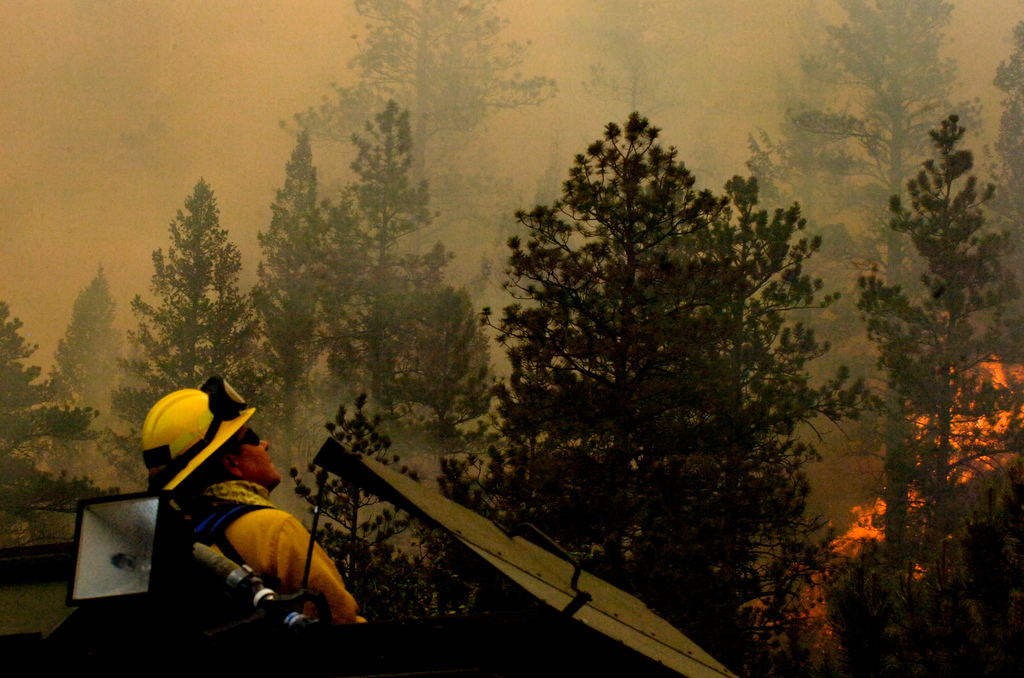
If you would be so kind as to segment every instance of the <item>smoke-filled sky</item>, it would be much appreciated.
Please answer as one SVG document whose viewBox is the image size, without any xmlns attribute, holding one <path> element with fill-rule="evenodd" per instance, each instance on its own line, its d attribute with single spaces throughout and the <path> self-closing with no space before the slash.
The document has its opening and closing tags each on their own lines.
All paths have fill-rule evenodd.
<svg viewBox="0 0 1024 678">
<path fill-rule="evenodd" d="M 0 10 L 0 293 L 40 349 L 31 362 L 47 365 L 69 319 L 72 301 L 103 264 L 118 303 L 119 325 L 130 327 L 129 299 L 148 290 L 152 250 L 167 247 L 167 226 L 201 176 L 217 194 L 222 223 L 243 252 L 246 282 L 251 281 L 258 256 L 255 234 L 269 224 L 270 206 L 294 141 L 278 124 L 330 94 L 330 84 L 354 81 L 346 63 L 357 53 L 352 35 L 364 31 L 348 0 L 2 0 Z M 748 133 L 777 125 L 786 107 L 777 96 L 779 80 L 796 79 L 797 51 L 815 36 L 798 33 L 810 0 L 654 0 L 657 21 L 627 31 L 610 0 L 506 0 L 500 6 L 509 40 L 532 41 L 522 74 L 554 77 L 560 89 L 556 98 L 538 107 L 500 113 L 488 122 L 479 143 L 503 154 L 502 170 L 511 177 L 527 208 L 554 152 L 565 168 L 609 120 L 621 120 L 629 110 L 586 93 L 582 85 L 593 62 L 630 48 L 611 39 L 618 33 L 658 46 L 662 108 L 651 116 L 705 184 L 717 189 L 729 175 L 745 172 Z M 1024 17 L 1022 0 L 959 0 L 950 32 L 964 90 L 951 98 L 981 97 L 989 134 L 996 128 L 1000 100 L 991 83 L 997 64 L 1009 56 L 1011 28 Z M 472 242 L 451 242 L 468 268 L 477 265 Z M 818 0 L 818 12 L 831 21 L 841 16 L 831 0 Z M 319 164 L 322 178 L 343 177 L 343 169 Z"/>
</svg>

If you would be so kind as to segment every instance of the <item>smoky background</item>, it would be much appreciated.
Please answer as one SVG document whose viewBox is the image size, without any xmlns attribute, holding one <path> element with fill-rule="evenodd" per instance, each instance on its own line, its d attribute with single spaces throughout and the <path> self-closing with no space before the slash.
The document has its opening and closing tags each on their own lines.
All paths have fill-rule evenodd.
<svg viewBox="0 0 1024 678">
<path fill-rule="evenodd" d="M 115 325 L 123 331 L 135 326 L 128 302 L 137 293 L 148 299 L 154 249 L 166 248 L 167 226 L 200 176 L 215 190 L 223 225 L 242 252 L 242 289 L 252 286 L 260 253 L 256 235 L 270 224 L 270 207 L 294 142 L 295 116 L 332 98 L 332 86 L 349 87 L 359 79 L 350 66 L 367 24 L 350 2 L 301 0 L 248 2 L 58 0 L 49 3 L 11 0 L 0 4 L 0 296 L 23 322 L 26 339 L 39 347 L 29 361 L 47 371 L 78 294 L 102 266 L 117 304 Z M 500 306 L 507 298 L 500 289 L 506 238 L 515 229 L 512 211 L 556 198 L 571 162 L 612 121 L 621 122 L 633 109 L 650 118 L 697 176 L 699 186 L 718 191 L 729 176 L 748 173 L 749 137 L 763 131 L 776 136 L 800 82 L 799 57 L 822 43 L 824 26 L 845 21 L 840 6 L 825 0 L 640 0 L 636 2 L 519 0 L 495 4 L 503 23 L 501 38 L 527 47 L 518 71 L 555 80 L 558 94 L 538 105 L 495 111 L 468 133 L 451 134 L 426 171 L 428 179 L 450 162 L 464 174 L 488 180 L 457 210 L 458 196 L 437 200 L 444 187 L 434 184 L 433 225 L 416 236 L 423 249 L 439 240 L 456 255 L 447 273 L 454 285 L 475 281 L 474 304 Z M 1024 4 L 1005 0 L 972 0 L 958 3 L 947 31 L 946 54 L 958 62 L 958 82 L 950 100 L 979 99 L 983 113 L 968 142 L 978 153 L 996 138 L 1001 95 L 991 84 L 997 65 L 1009 56 L 1012 26 L 1024 15 Z M 851 504 L 869 499 L 870 468 L 862 468 L 864 483 L 848 483 L 848 472 L 862 463 L 826 453 L 826 463 L 812 468 L 815 486 L 811 507 L 840 522 Z M 351 178 L 352 146 L 344 141 L 313 140 L 313 155 L 323 194 L 329 196 Z M 848 291 L 856 272 L 826 279 L 827 287 Z M 497 347 L 491 352 L 499 373 L 505 369 Z M 824 447 L 845 448 L 842 435 Z"/>
<path fill-rule="evenodd" d="M 350 84 L 355 77 L 346 65 L 355 54 L 360 19 L 346 2 L 82 2 L 5 2 L 0 9 L 2 99 L 0 103 L 0 155 L 3 159 L 0 266 L 0 288 L 40 348 L 35 359 L 47 363 L 66 324 L 74 298 L 103 264 L 120 307 L 117 321 L 128 328 L 127 299 L 149 286 L 151 251 L 163 245 L 167 224 L 200 175 L 210 183 L 218 197 L 223 223 L 243 252 L 243 274 L 251 281 L 259 254 L 255 235 L 270 222 L 269 207 L 294 140 L 278 124 L 329 96 L 331 83 Z M 746 173 L 747 136 L 760 128 L 773 130 L 788 106 L 780 96 L 780 83 L 797 81 L 799 49 L 817 37 L 808 21 L 842 18 L 833 3 L 789 0 L 767 4 L 741 1 L 645 2 L 637 13 L 612 2 L 541 3 L 521 0 L 500 5 L 508 40 L 531 41 L 522 70 L 556 79 L 559 94 L 539 107 L 497 112 L 467 141 L 487 151 L 485 171 L 510 179 L 520 207 L 530 207 L 550 164 L 562 180 L 574 154 L 599 135 L 604 124 L 625 118 L 631 102 L 587 86 L 596 65 L 620 77 L 630 59 L 641 61 L 651 77 L 638 109 L 659 125 L 704 186 L 718 188 L 730 175 Z M 987 106 L 983 140 L 993 135 L 1000 97 L 990 84 L 996 65 L 1008 55 L 1010 31 L 1021 10 L 1020 2 L 974 0 L 957 7 L 948 35 L 959 64 L 963 98 L 980 97 Z M 481 241 L 491 245 L 489 233 L 446 235 L 441 214 L 436 235 L 457 252 L 453 273 L 475 274 Z M 335 149 L 313 148 L 325 191 L 345 178 L 352 150 L 339 143 Z"/>
</svg>

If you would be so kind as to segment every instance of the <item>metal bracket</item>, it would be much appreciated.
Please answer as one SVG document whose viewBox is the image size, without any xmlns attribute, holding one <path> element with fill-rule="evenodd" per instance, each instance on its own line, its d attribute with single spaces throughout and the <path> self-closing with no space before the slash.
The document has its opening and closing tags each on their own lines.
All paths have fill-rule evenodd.
<svg viewBox="0 0 1024 678">
<path fill-rule="evenodd" d="M 537 545 L 568 562 L 575 568 L 570 583 L 570 587 L 578 595 L 561 611 L 569 616 L 573 615 L 593 598 L 589 593 L 582 591 L 578 588 L 578 581 L 582 571 L 581 565 L 568 553 L 546 534 L 530 522 L 519 524 L 510 534 L 510 537 L 530 535 L 535 537 Z"/>
</svg>

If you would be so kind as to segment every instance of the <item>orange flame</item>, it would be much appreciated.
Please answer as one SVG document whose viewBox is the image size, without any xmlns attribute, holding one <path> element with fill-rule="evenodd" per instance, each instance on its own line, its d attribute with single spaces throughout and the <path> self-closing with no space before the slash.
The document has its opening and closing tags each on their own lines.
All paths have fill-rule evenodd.
<svg viewBox="0 0 1024 678">
<path fill-rule="evenodd" d="M 881 519 L 885 515 L 886 505 L 882 498 L 878 498 L 868 507 L 856 506 L 850 511 L 856 516 L 856 520 L 847 532 L 833 541 L 833 550 L 838 554 L 851 558 L 855 557 L 860 551 L 865 541 L 880 541 L 884 539 L 884 525 Z"/>
<path fill-rule="evenodd" d="M 1013 424 L 1024 419 L 1024 407 L 1016 411 L 1011 409 L 1000 411 L 989 417 L 983 416 L 975 418 L 964 416 L 953 422 L 949 444 L 952 451 L 949 480 L 959 483 L 966 483 L 983 474 L 985 470 L 1000 467 L 1010 457 L 1012 451 L 1004 448 L 1000 440 Z M 884 518 L 887 507 L 883 498 L 877 498 L 870 505 L 856 506 L 851 509 L 854 521 L 847 531 L 832 541 L 831 548 L 838 555 L 851 559 L 859 555 L 867 543 L 885 541 Z M 831 639 L 831 630 L 826 621 L 826 608 L 821 581 L 815 580 L 803 594 L 810 626 L 817 629 L 814 643 L 819 649 Z M 989 384 L 998 391 L 1006 389 L 1015 394 L 1024 386 L 1024 365 L 1010 365 L 995 361 L 981 364 L 976 368 L 977 372 L 987 377 Z M 924 501 L 915 488 L 908 488 L 907 507 L 910 512 L 920 509 Z M 927 437 L 935 422 L 931 417 L 924 416 L 917 419 L 916 423 L 922 437 Z M 925 568 L 920 564 L 913 564 L 908 576 L 919 579 L 925 575 Z M 978 454 L 982 449 L 986 454 Z"/>
<path fill-rule="evenodd" d="M 998 411 L 991 416 L 970 417 L 961 415 L 950 423 L 948 444 L 954 453 L 950 460 L 948 480 L 960 484 L 966 483 L 988 470 L 1001 466 L 1015 451 L 1002 448 L 1001 440 L 1014 421 L 1024 418 L 1024 407 L 1017 411 L 1009 410 Z M 1011 365 L 994 361 L 979 364 L 975 371 L 985 376 L 990 385 L 997 391 L 1019 389 L 1024 383 L 1024 365 Z M 915 421 L 923 439 L 935 434 L 932 415 L 925 415 Z M 977 454 L 981 450 L 991 450 L 990 454 Z"/>
</svg>

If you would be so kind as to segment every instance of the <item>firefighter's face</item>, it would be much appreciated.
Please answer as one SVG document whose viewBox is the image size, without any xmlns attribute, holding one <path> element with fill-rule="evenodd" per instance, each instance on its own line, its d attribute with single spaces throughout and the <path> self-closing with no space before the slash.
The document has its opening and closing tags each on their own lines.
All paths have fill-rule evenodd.
<svg viewBox="0 0 1024 678">
<path fill-rule="evenodd" d="M 262 440 L 250 429 L 243 427 L 236 435 L 236 439 L 239 443 L 236 452 L 224 454 L 224 465 L 229 473 L 239 479 L 255 483 L 264 487 L 269 491 L 274 489 L 281 481 L 282 477 L 268 454 L 269 442 Z"/>
</svg>

